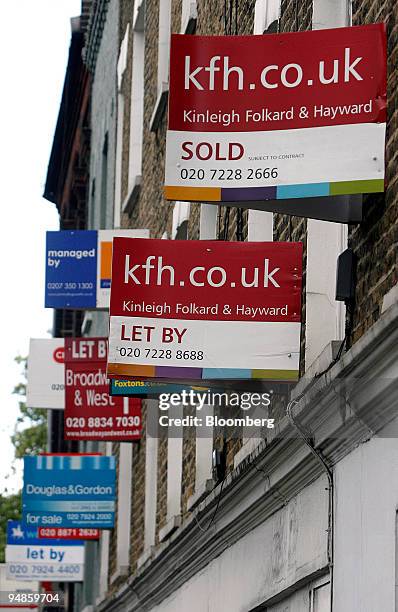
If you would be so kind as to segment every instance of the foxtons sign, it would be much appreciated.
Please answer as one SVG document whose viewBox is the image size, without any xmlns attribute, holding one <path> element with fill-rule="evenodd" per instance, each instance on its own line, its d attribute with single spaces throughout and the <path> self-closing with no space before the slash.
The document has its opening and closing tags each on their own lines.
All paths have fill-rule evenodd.
<svg viewBox="0 0 398 612">
<path fill-rule="evenodd" d="M 386 110 L 386 40 L 384 23 L 365 26 L 263 36 L 229 36 L 210 37 L 173 35 L 171 45 L 169 123 L 167 136 L 165 196 L 171 200 L 212 201 L 259 201 L 384 191 L 384 153 Z"/>
<path fill-rule="evenodd" d="M 297 378 L 299 359 L 301 307 L 302 243 L 233 243 L 202 241 L 127 240 L 122 238 L 114 240 L 113 271 L 108 367 L 108 374 L 116 379 L 122 376 L 176 380 L 245 379 L 252 378 L 285 380 Z"/>
</svg>

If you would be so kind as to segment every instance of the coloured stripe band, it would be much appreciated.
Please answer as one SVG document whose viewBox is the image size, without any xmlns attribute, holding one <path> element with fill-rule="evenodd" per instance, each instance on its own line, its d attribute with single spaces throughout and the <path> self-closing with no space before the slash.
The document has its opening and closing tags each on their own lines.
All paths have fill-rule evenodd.
<svg viewBox="0 0 398 612">
<path fill-rule="evenodd" d="M 371 193 L 384 192 L 384 179 L 373 179 L 371 180 L 347 181 L 331 183 L 306 184 L 249 188 L 194 188 L 175 186 L 165 186 L 165 199 L 174 200 L 217 202 L 252 201 L 278 200 L 298 198 L 304 198 L 350 194 Z"/>
<path fill-rule="evenodd" d="M 123 364 L 109 364 L 109 375 L 116 376 L 122 371 L 124 377 L 130 376 L 134 378 L 138 376 L 151 378 L 171 380 L 185 379 L 194 380 L 242 380 L 259 379 L 277 381 L 297 381 L 299 372 L 298 367 L 291 369 L 270 369 L 266 370 L 262 369 L 209 368 L 202 369 L 198 368 L 174 368 L 161 366 L 150 369 L 145 365 L 138 365 L 130 366 Z"/>
</svg>

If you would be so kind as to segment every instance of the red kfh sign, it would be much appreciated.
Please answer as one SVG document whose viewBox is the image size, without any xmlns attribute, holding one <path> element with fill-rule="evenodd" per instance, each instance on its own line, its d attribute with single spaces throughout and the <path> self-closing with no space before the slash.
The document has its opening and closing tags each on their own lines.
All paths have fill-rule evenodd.
<svg viewBox="0 0 398 612">
<path fill-rule="evenodd" d="M 107 352 L 107 338 L 65 338 L 65 411 L 64 416 L 65 438 L 72 440 L 123 441 L 132 441 L 139 440 L 141 436 L 141 400 L 133 398 L 113 397 L 109 395 L 109 381 L 106 374 Z"/>
<path fill-rule="evenodd" d="M 55 539 L 78 540 L 98 540 L 100 535 L 100 530 L 95 528 L 71 528 L 49 527 L 38 527 L 38 537 L 46 539 Z"/>
<path fill-rule="evenodd" d="M 262 36 L 203 36 L 173 35 L 171 45 L 169 113 L 166 154 L 165 196 L 171 200 L 229 202 L 275 200 L 384 191 L 384 157 L 386 114 L 386 38 L 385 23 L 364 26 Z"/>
<path fill-rule="evenodd" d="M 144 240 L 115 238 L 113 253 L 113 276 L 111 292 L 108 374 L 112 377 L 137 377 L 176 380 L 244 379 L 293 380 L 298 377 L 300 342 L 302 263 L 302 244 L 289 242 L 249 243 L 245 242 Z"/>
</svg>

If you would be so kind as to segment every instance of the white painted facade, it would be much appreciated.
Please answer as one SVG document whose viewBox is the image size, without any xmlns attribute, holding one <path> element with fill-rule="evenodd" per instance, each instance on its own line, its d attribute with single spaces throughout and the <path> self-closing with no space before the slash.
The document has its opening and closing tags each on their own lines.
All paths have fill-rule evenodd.
<svg viewBox="0 0 398 612">
<path fill-rule="evenodd" d="M 130 552 L 131 511 L 132 477 L 133 473 L 132 469 L 133 453 L 133 448 L 131 443 L 120 443 L 118 467 L 118 484 L 117 507 L 118 519 L 116 533 L 116 569 L 114 575 L 109 578 L 113 583 L 119 576 L 128 575 Z"/>
<path fill-rule="evenodd" d="M 396 612 L 398 603 L 396 589 L 397 581 L 397 523 L 398 501 L 398 439 L 379 436 L 362 444 L 336 466 L 335 477 L 337 493 L 335 511 L 336 528 L 335 533 L 335 556 L 336 554 L 333 612 L 346 612 L 353 610 L 363 612 Z"/>
<path fill-rule="evenodd" d="M 145 463 L 146 467 L 145 480 L 145 519 L 144 556 L 146 556 L 155 542 L 156 522 L 157 479 L 158 453 L 158 439 L 148 435 L 146 438 L 146 456 Z M 147 400 L 147 410 L 157 410 L 157 401 L 153 400 Z"/>
<path fill-rule="evenodd" d="M 190 580 L 170 598 L 162 602 L 160 606 L 153 608 L 153 612 L 174 612 L 188 609 L 192 612 L 218 612 L 223 609 L 232 612 L 242 612 L 250 609 L 287 589 L 303 578 L 310 576 L 315 572 L 327 568 L 327 539 L 325 535 L 327 527 L 327 496 L 325 492 L 325 478 L 320 478 L 302 492 L 266 522 L 250 532 L 209 564 L 205 569 Z M 283 598 L 285 607 L 289 600 L 288 596 Z M 314 497 L 320 501 L 316 506 L 313 502 Z"/>
<path fill-rule="evenodd" d="M 298 599 L 308 602 L 312 581 L 311 577 L 318 571 L 327 573 L 327 496 L 325 489 L 327 482 L 323 476 L 305 489 L 269 519 L 228 548 L 185 584 L 175 594 L 150 610 L 154 612 L 173 612 L 189 610 L 193 612 L 218 612 L 226 610 L 230 612 L 246 612 L 280 594 L 284 603 L 267 608 L 273 612 L 278 610 L 300 612 L 309 609 L 304 607 L 298 608 L 285 608 Z M 300 595 L 283 596 L 283 593 L 300 581 L 308 579 L 308 584 Z M 319 500 L 316 505 L 314 499 Z"/>
</svg>

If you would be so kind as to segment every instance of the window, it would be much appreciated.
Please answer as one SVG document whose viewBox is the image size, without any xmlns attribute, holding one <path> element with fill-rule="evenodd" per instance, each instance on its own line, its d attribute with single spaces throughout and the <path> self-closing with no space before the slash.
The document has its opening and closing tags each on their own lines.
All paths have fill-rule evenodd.
<svg viewBox="0 0 398 612">
<path fill-rule="evenodd" d="M 169 84 L 169 61 L 170 49 L 171 27 L 171 0 L 161 0 L 159 3 L 159 16 L 158 39 L 158 60 L 157 83 L 157 90 L 158 94 L 153 113 L 150 122 L 150 130 L 156 132 L 159 126 L 165 110 L 167 103 Z"/>
<path fill-rule="evenodd" d="M 146 460 L 145 464 L 146 468 L 145 481 L 145 550 L 148 550 L 151 546 L 155 544 L 156 520 L 157 477 L 158 451 L 158 438 L 153 438 L 147 434 L 146 441 Z M 151 410 L 151 408 L 156 410 L 157 406 L 156 405 L 147 409 Z"/>
<path fill-rule="evenodd" d="M 115 174 L 114 199 L 114 217 L 113 224 L 114 228 L 120 228 L 121 206 L 121 193 L 122 171 L 123 141 L 124 117 L 124 97 L 121 91 L 123 76 L 127 66 L 127 60 L 129 33 L 129 25 L 127 25 L 126 31 L 121 46 L 118 60 L 117 69 L 118 97 L 117 102 L 117 110 L 116 149 Z"/>
<path fill-rule="evenodd" d="M 166 524 L 159 532 L 159 537 L 161 542 L 171 535 L 181 524 L 181 496 L 182 474 L 183 448 L 183 426 L 170 425 L 168 429 L 167 460 L 167 507 Z M 174 419 L 178 418 L 183 419 L 183 405 L 173 406 L 169 409 L 169 416 Z"/>
<path fill-rule="evenodd" d="M 183 240 L 187 239 L 188 222 L 189 218 L 190 210 L 190 203 L 182 201 L 177 201 L 174 206 L 172 222 L 172 239 L 177 240 Z"/>
<path fill-rule="evenodd" d="M 130 128 L 129 155 L 128 192 L 127 198 L 130 204 L 131 196 L 134 189 L 138 192 L 141 181 L 143 130 L 144 83 L 144 60 L 145 42 L 144 17 L 145 1 L 139 3 L 135 2 L 133 23 L 132 62 L 131 99 Z M 125 204 L 122 209 L 125 210 Z"/>
<path fill-rule="evenodd" d="M 314 30 L 327 28 L 340 27 L 350 25 L 351 19 L 351 0 L 313 0 L 313 7 L 312 28 Z"/>
<path fill-rule="evenodd" d="M 197 4 L 195 0 L 182 0 L 181 23 L 181 34 L 192 34 L 196 31 L 197 11 Z"/>
<path fill-rule="evenodd" d="M 97 605 L 105 599 L 108 589 L 109 554 L 110 544 L 110 530 L 102 530 L 100 537 L 99 565 L 98 588 L 98 596 L 96 601 Z M 112 455 L 112 442 L 104 442 L 105 450 L 105 454 L 108 456 Z"/>
<path fill-rule="evenodd" d="M 345 332 L 345 307 L 343 302 L 335 302 L 335 289 L 336 267 L 338 255 L 347 248 L 348 236 L 348 225 L 313 219 L 309 219 L 307 223 L 307 262 L 306 285 L 306 333 L 305 364 L 307 370 L 332 341 L 344 339 Z M 349 24 L 349 12 L 350 0 L 313 0 L 313 18 L 312 29 L 343 27 Z"/>
<path fill-rule="evenodd" d="M 254 30 L 254 34 L 274 33 L 278 31 L 278 26 L 280 14 L 280 8 L 281 0 L 257 0 L 255 6 Z"/>
<path fill-rule="evenodd" d="M 111 578 L 111 582 L 121 575 L 127 575 L 129 567 L 130 545 L 131 507 L 132 475 L 132 443 L 120 443 L 119 459 L 118 480 L 117 514 L 116 547 L 116 572 Z M 125 398 L 125 402 L 128 402 L 128 398 Z"/>
<path fill-rule="evenodd" d="M 162 91 L 164 87 L 168 88 L 169 72 L 169 59 L 171 30 L 171 0 L 161 0 L 159 3 L 159 18 L 158 41 L 158 95 Z"/>
<path fill-rule="evenodd" d="M 102 153 L 101 172 L 101 191 L 100 212 L 100 216 L 99 229 L 106 229 L 107 217 L 107 200 L 108 172 L 108 132 L 105 135 Z"/>
<path fill-rule="evenodd" d="M 134 4 L 134 8 L 133 27 L 134 31 L 144 31 L 145 4 L 145 0 L 135 0 Z"/>
<path fill-rule="evenodd" d="M 329 581 L 325 582 L 326 581 L 313 587 L 310 592 L 310 612 L 331 612 L 331 586 Z"/>
<path fill-rule="evenodd" d="M 150 436 L 147 428 L 145 444 L 145 492 L 144 525 L 144 550 L 138 561 L 138 567 L 141 567 L 151 556 L 152 548 L 155 544 L 156 528 L 157 488 L 158 460 L 158 438 Z M 147 400 L 147 408 L 149 414 L 152 410 L 155 415 L 159 407 L 157 400 Z"/>
</svg>

